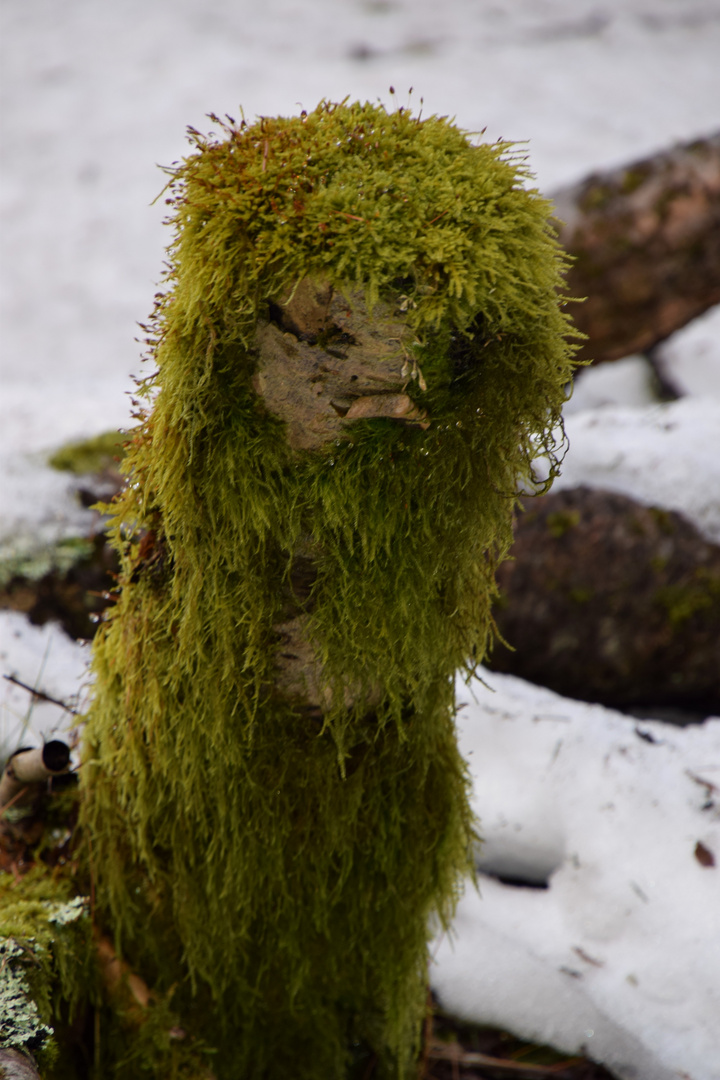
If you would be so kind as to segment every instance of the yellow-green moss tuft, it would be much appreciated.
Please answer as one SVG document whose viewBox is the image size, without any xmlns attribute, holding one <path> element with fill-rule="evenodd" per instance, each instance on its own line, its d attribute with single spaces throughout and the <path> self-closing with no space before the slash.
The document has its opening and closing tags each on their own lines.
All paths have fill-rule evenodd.
<svg viewBox="0 0 720 1080">
<path fill-rule="evenodd" d="M 60 471 L 67 471 L 80 475 L 101 472 L 108 469 L 116 469 L 123 454 L 128 437 L 116 431 L 111 431 L 91 438 L 66 444 L 53 453 L 48 460 L 49 466 Z"/>
<path fill-rule="evenodd" d="M 51 1067 L 57 1056 L 55 1028 L 65 1028 L 74 1018 L 79 1007 L 95 995 L 88 899 L 76 895 L 72 882 L 41 867 L 32 870 L 18 881 L 9 873 L 0 873 L 0 1042 L 2 1046 L 32 1053 L 45 1068 Z"/>
</svg>

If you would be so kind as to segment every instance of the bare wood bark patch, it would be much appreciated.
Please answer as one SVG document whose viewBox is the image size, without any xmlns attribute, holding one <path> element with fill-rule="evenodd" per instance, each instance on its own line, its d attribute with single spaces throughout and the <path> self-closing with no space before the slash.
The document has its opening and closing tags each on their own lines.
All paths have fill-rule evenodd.
<svg viewBox="0 0 720 1080">
<path fill-rule="evenodd" d="M 271 305 L 272 320 L 261 327 L 258 334 L 260 358 L 252 384 L 270 412 L 285 422 L 287 442 L 295 450 L 318 450 L 348 436 L 354 420 L 381 418 L 404 422 L 424 423 L 426 415 L 404 391 L 408 381 L 407 330 L 402 313 L 384 301 L 368 312 L 363 289 L 350 289 L 344 294 L 324 282 L 305 277 L 288 296 Z M 333 691 L 324 676 L 323 665 L 309 632 L 310 596 L 321 552 L 313 537 L 307 537 L 291 557 L 285 618 L 273 626 L 279 640 L 275 656 L 276 688 L 281 696 L 297 700 L 310 716 L 319 717 L 332 706 Z M 355 686 L 348 681 L 340 688 L 346 709 L 361 703 L 369 711 L 380 701 L 380 688 Z"/>
<path fill-rule="evenodd" d="M 560 240 L 575 260 L 568 276 L 568 291 L 571 296 L 588 298 L 583 304 L 573 305 L 572 314 L 578 329 L 589 336 L 578 358 L 597 362 L 617 359 L 633 353 L 647 351 L 711 307 L 720 303 L 720 132 L 609 172 L 595 174 L 575 185 L 556 192 L 553 196 L 560 225 Z"/>
<path fill-rule="evenodd" d="M 258 331 L 260 357 L 253 385 L 271 413 L 286 422 L 288 443 L 294 450 L 315 450 L 347 436 L 353 420 L 380 417 L 406 422 L 423 422 L 426 414 L 415 405 L 405 390 L 408 382 L 405 320 L 391 305 L 380 301 L 371 313 L 367 310 L 363 290 L 357 289 L 341 294 L 326 284 L 304 279 L 290 296 L 271 307 L 279 324 L 267 323 Z"/>
</svg>

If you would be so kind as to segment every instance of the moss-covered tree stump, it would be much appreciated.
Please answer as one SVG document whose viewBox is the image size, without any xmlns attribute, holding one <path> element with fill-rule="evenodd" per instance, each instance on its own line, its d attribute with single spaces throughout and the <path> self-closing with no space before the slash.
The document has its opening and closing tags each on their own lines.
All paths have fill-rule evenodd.
<svg viewBox="0 0 720 1080">
<path fill-rule="evenodd" d="M 550 454 L 572 361 L 560 295 L 562 260 L 547 222 L 549 205 L 527 187 L 524 163 L 507 144 L 478 146 L 443 118 L 420 119 L 374 105 L 322 104 L 308 116 L 223 125 L 218 136 L 193 135 L 193 153 L 171 173 L 168 199 L 175 231 L 165 289 L 158 299 L 147 340 L 157 372 L 145 384 L 151 402 L 127 455 L 128 485 L 114 504 L 115 542 L 123 563 L 118 602 L 94 643 L 95 688 L 85 750 L 82 822 L 89 838 L 99 917 L 132 968 L 183 1017 L 183 1026 L 215 1051 L 208 1059 L 218 1080 L 332 1078 L 411 1076 L 425 1004 L 427 944 L 432 917 L 446 923 L 471 859 L 473 826 L 454 728 L 453 676 L 486 654 L 496 565 L 508 549 L 517 484 L 531 482 L 531 460 L 542 449 Z"/>
</svg>

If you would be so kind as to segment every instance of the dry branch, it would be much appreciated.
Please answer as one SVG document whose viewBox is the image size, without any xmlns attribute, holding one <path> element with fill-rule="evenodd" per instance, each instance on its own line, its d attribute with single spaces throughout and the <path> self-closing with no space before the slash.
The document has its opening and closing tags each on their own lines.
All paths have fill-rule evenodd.
<svg viewBox="0 0 720 1080">
<path fill-rule="evenodd" d="M 556 1076 L 570 1067 L 582 1063 L 582 1058 L 572 1058 L 550 1066 L 546 1066 L 496 1057 L 479 1052 L 465 1050 L 457 1041 L 452 1043 L 434 1043 L 429 1046 L 428 1059 L 435 1061 L 447 1061 L 464 1069 L 469 1068 L 486 1067 L 498 1072 L 505 1072 L 515 1076 L 519 1079 L 523 1078 L 542 1077 L 546 1078 Z"/>
</svg>

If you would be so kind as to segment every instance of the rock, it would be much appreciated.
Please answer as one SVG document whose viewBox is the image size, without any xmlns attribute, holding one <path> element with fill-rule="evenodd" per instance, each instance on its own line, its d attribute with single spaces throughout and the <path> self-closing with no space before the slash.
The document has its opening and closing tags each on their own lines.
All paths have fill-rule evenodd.
<svg viewBox="0 0 720 1080">
<path fill-rule="evenodd" d="M 567 279 L 568 296 L 587 298 L 584 304 L 572 304 L 573 320 L 588 338 L 579 355 L 581 359 L 612 360 L 634 353 L 647 351 L 720 301 L 720 132 L 622 167 L 591 176 L 554 194 L 561 240 L 574 260 Z"/>
<path fill-rule="evenodd" d="M 498 578 L 502 596 L 494 614 L 500 633 L 511 649 L 498 643 L 488 666 L 546 686 L 566 696 L 623 708 L 648 705 L 678 707 L 709 713 L 720 713 L 720 547 L 703 538 L 694 526 L 674 511 L 642 506 L 623 495 L 581 487 L 523 500 L 524 513 L 519 514 L 511 559 L 500 568 Z"/>
</svg>

